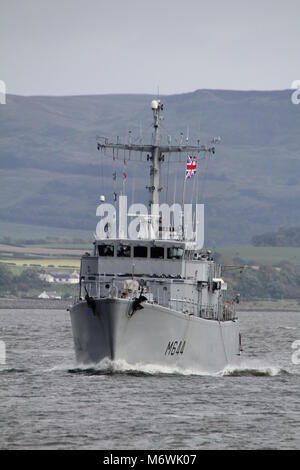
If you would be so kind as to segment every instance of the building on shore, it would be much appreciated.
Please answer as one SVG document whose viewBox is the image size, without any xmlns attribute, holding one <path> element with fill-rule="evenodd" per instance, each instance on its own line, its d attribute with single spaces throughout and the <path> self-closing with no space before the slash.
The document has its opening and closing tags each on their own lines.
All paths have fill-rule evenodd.
<svg viewBox="0 0 300 470">
<path fill-rule="evenodd" d="M 53 299 L 57 300 L 61 300 L 61 296 L 56 293 L 55 291 L 51 292 L 48 292 L 44 291 L 37 297 L 40 299 L 45 299 L 49 300 L 49 299 L 53 300 Z"/>
<path fill-rule="evenodd" d="M 71 274 L 64 272 L 54 272 L 50 273 L 44 272 L 39 274 L 39 278 L 43 281 L 47 282 L 47 283 L 68 284 L 78 284 L 79 282 L 79 275 L 77 271 L 76 270 L 71 273 Z"/>
</svg>

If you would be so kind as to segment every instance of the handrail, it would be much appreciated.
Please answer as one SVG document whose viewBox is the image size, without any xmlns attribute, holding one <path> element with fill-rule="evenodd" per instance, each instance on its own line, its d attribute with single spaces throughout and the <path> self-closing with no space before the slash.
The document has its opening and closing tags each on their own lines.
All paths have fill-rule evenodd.
<svg viewBox="0 0 300 470">
<path fill-rule="evenodd" d="M 168 298 L 165 292 L 158 288 L 158 284 L 154 282 L 143 289 L 143 295 L 147 298 L 146 302 L 169 308 L 178 312 L 183 313 L 210 320 L 227 321 L 231 321 L 236 319 L 235 310 L 232 304 L 222 304 L 216 305 L 204 304 L 200 304 L 191 299 L 185 297 L 177 298 Z M 131 301 L 141 294 L 141 287 L 137 290 L 129 290 L 124 291 L 124 278 L 113 278 L 108 280 L 102 280 L 98 279 L 92 280 L 87 280 L 81 279 L 80 286 L 80 292 L 79 297 L 75 298 L 74 301 L 83 300 L 87 293 L 89 297 L 101 299 L 110 298 L 125 298 Z"/>
</svg>

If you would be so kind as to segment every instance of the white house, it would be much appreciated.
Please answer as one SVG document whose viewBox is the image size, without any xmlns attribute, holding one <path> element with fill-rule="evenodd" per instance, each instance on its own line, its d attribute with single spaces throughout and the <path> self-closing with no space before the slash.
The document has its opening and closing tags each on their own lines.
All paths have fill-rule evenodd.
<svg viewBox="0 0 300 470">
<path fill-rule="evenodd" d="M 55 279 L 53 275 L 46 273 L 41 273 L 43 274 L 39 274 L 39 278 L 44 281 L 50 283 L 54 283 L 55 281 Z"/>
<path fill-rule="evenodd" d="M 57 295 L 58 294 L 54 291 L 55 292 L 49 292 L 43 291 L 38 297 L 38 298 L 43 299 L 55 299 L 60 300 L 61 298 L 61 296 Z"/>
<path fill-rule="evenodd" d="M 79 275 L 76 270 L 70 275 L 68 282 L 70 284 L 78 284 L 79 282 Z"/>
<path fill-rule="evenodd" d="M 79 282 L 79 275 L 77 271 L 76 270 L 71 273 L 72 274 L 64 273 L 60 272 L 44 273 L 39 274 L 39 278 L 44 281 L 48 283 L 67 284 L 78 284 Z"/>
<path fill-rule="evenodd" d="M 45 292 L 47 291 L 43 291 L 38 297 L 38 298 L 43 299 L 48 299 L 50 298 L 48 294 Z"/>
</svg>

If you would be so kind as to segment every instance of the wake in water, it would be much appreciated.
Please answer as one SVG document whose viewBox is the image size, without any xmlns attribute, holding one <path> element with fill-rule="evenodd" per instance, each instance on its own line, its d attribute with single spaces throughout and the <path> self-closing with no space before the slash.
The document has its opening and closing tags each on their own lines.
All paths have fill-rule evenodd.
<svg viewBox="0 0 300 470">
<path fill-rule="evenodd" d="M 0 366 L 0 374 L 18 373 L 25 373 L 30 371 L 27 369 L 19 368 L 15 368 L 3 366 Z"/>
<path fill-rule="evenodd" d="M 208 376 L 213 374 L 197 370 L 185 369 L 174 366 L 164 366 L 156 364 L 141 364 L 143 363 L 130 364 L 123 360 L 112 361 L 108 359 L 104 359 L 100 363 L 96 364 L 61 365 L 55 366 L 48 371 L 62 370 L 76 374 L 97 375 L 126 374 L 139 376 L 140 375 L 146 376 L 163 375 L 204 375 Z"/>
<path fill-rule="evenodd" d="M 272 365 L 263 364 L 258 361 L 249 360 L 245 360 L 238 366 L 228 366 L 221 372 L 221 376 L 226 377 L 226 376 L 235 377 L 243 377 L 247 376 L 262 377 L 268 376 L 273 377 L 284 374 L 288 374 L 288 371 L 276 366 Z"/>
<path fill-rule="evenodd" d="M 144 364 L 140 363 L 134 364 L 129 364 L 124 360 L 112 361 L 108 359 L 104 359 L 98 364 L 61 365 L 55 366 L 47 371 L 65 371 L 72 374 L 95 375 L 125 374 L 139 376 L 168 376 L 172 375 L 193 376 L 232 377 L 240 377 L 249 376 L 262 377 L 267 376 L 272 377 L 289 373 L 277 366 L 262 363 L 256 360 L 244 360 L 239 365 L 229 366 L 218 372 L 212 373 L 197 369 L 184 369 L 177 366 L 166 366 L 155 364 Z"/>
</svg>

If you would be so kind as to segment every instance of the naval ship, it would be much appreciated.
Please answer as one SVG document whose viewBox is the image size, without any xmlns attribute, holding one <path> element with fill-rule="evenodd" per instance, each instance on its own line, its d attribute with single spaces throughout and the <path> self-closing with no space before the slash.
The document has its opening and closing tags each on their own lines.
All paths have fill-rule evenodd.
<svg viewBox="0 0 300 470">
<path fill-rule="evenodd" d="M 234 305 L 237 299 L 228 299 L 226 293 L 227 286 L 222 277 L 221 266 L 214 261 L 210 252 L 194 241 L 188 240 L 182 226 L 176 227 L 174 222 L 166 237 L 157 209 L 145 221 L 153 230 L 142 231 L 134 238 L 118 233 L 106 224 L 103 236 L 95 236 L 92 252 L 83 254 L 81 261 L 79 291 L 69 310 L 77 362 L 81 364 L 97 364 L 107 358 L 112 368 L 120 360 L 132 366 L 155 365 L 213 373 L 221 371 L 227 366 L 237 364 L 241 351 L 241 339 Z M 149 207 L 158 207 L 161 189 L 161 167 L 168 155 L 171 164 L 173 155 L 194 156 L 192 162 L 202 155 L 211 155 L 215 153 L 215 139 L 208 145 L 190 145 L 188 139 L 173 146 L 170 141 L 165 145 L 161 142 L 160 131 L 163 107 L 161 100 L 153 100 L 151 104 L 153 115 L 153 131 L 151 145 L 114 142 L 106 138 L 98 138 L 97 149 L 107 155 L 109 151 L 113 153 L 113 161 L 117 153 L 138 152 L 150 164 Z M 114 193 L 115 204 L 118 196 Z"/>
</svg>

